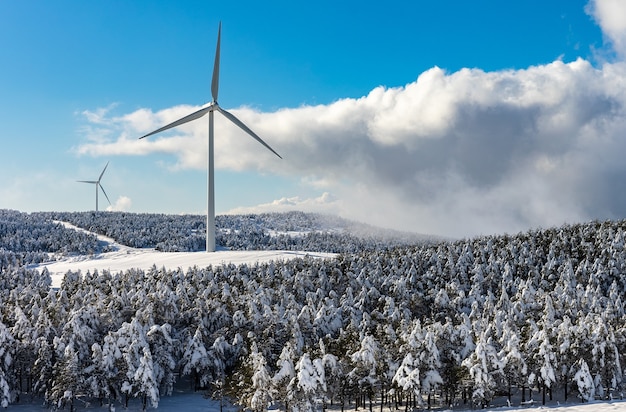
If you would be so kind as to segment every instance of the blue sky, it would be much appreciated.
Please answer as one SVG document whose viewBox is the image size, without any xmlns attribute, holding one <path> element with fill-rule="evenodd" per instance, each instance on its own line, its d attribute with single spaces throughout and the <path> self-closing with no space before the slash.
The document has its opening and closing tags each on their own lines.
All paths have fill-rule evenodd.
<svg viewBox="0 0 626 412">
<path fill-rule="evenodd" d="M 455 236 L 510 231 L 588 219 L 626 217 L 626 204 L 605 182 L 621 181 L 623 169 L 610 155 L 621 150 L 619 136 L 621 102 L 618 97 L 622 70 L 623 23 L 614 17 L 617 0 L 561 1 L 314 2 L 98 1 L 32 1 L 0 2 L 0 141 L 0 207 L 28 211 L 51 210 L 91 210 L 94 206 L 93 189 L 75 180 L 92 180 L 111 162 L 102 182 L 115 208 L 137 212 L 202 213 L 206 210 L 205 167 L 206 118 L 188 127 L 136 143 L 135 138 L 210 101 L 210 84 L 218 23 L 223 22 L 219 105 L 234 112 L 285 158 L 282 162 L 216 114 L 216 207 L 218 213 L 301 209 L 331 213 L 388 227 Z M 542 91 L 545 84 L 555 99 L 532 100 L 527 90 Z M 589 133 L 611 140 L 589 150 Z M 522 207 L 512 188 L 525 190 L 531 204 Z M 594 129 L 609 112 L 615 128 Z M 591 170 L 589 152 L 606 167 Z M 526 173 L 530 164 L 543 174 Z M 600 193 L 583 192 L 591 185 Z M 101 195 L 100 208 L 108 206 Z"/>
</svg>

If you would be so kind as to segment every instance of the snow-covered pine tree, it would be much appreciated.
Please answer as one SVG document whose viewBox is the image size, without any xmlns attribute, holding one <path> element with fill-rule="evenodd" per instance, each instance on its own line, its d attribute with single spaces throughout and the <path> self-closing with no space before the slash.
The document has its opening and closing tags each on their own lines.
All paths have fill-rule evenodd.
<svg viewBox="0 0 626 412">
<path fill-rule="evenodd" d="M 176 359 L 179 357 L 177 347 L 171 336 L 172 328 L 170 324 L 167 323 L 162 325 L 155 325 L 151 326 L 147 333 L 147 338 L 154 365 L 154 377 L 161 394 L 167 396 L 171 395 L 175 381 L 175 377 Z"/>
<path fill-rule="evenodd" d="M 69 404 L 70 411 L 74 412 L 74 402 L 77 397 L 84 396 L 86 392 L 86 383 L 83 379 L 81 365 L 80 365 L 78 352 L 74 348 L 73 341 L 70 341 L 67 345 L 56 348 L 57 353 L 62 353 L 55 364 L 52 383 L 50 389 L 46 394 L 46 399 L 58 408 L 62 408 Z"/>
<path fill-rule="evenodd" d="M 560 365 L 558 370 L 560 382 L 563 382 L 564 398 L 566 400 L 568 399 L 569 391 L 569 384 L 572 380 L 575 361 L 574 360 L 576 355 L 572 347 L 574 328 L 568 315 L 564 315 L 561 321 L 557 327 L 556 334 L 555 352 L 557 357 L 557 363 Z"/>
<path fill-rule="evenodd" d="M 507 384 L 507 391 L 508 401 L 511 402 L 511 395 L 512 397 L 511 387 L 523 382 L 528 373 L 527 366 L 522 350 L 519 336 L 515 329 L 515 324 L 507 319 L 503 324 L 502 333 L 500 343 L 502 349 L 498 355 L 503 362 L 503 371 Z"/>
<path fill-rule="evenodd" d="M 152 389 L 153 384 L 150 375 L 151 373 L 153 378 L 153 368 L 152 359 L 147 340 L 145 327 L 136 318 L 132 318 L 130 322 L 124 322 L 116 334 L 117 340 L 117 346 L 121 352 L 124 365 L 122 368 L 126 373 L 121 387 L 121 391 L 126 397 L 126 405 L 129 397 L 133 397 L 142 396 L 145 404 L 148 397 L 158 396 L 158 387 L 155 393 Z"/>
<path fill-rule="evenodd" d="M 292 343 L 288 341 L 282 349 L 276 365 L 278 369 L 272 378 L 273 390 L 277 400 L 284 402 L 285 410 L 290 411 L 291 403 L 295 397 L 296 383 L 296 374 L 294 362 L 295 355 Z"/>
<path fill-rule="evenodd" d="M 422 390 L 427 396 L 427 401 L 429 408 L 431 405 L 431 396 L 433 391 L 440 387 L 444 383 L 439 372 L 442 365 L 440 359 L 439 351 L 436 344 L 436 338 L 434 332 L 430 327 L 426 333 L 419 355 L 419 365 L 418 367 L 421 372 L 421 386 Z"/>
<path fill-rule="evenodd" d="M 194 334 L 188 341 L 184 343 L 184 351 L 180 360 L 183 376 L 191 375 L 194 383 L 194 389 L 202 388 L 207 386 L 211 379 L 211 364 L 205 344 L 204 329 L 202 325 L 199 325 Z"/>
<path fill-rule="evenodd" d="M 272 402 L 274 397 L 273 396 L 272 379 L 267 368 L 265 357 L 258 350 L 256 343 L 254 341 L 251 346 L 250 361 L 252 368 L 252 374 L 251 378 L 252 382 L 252 394 L 246 401 L 247 406 L 254 412 L 262 412 L 268 409 Z"/>
<path fill-rule="evenodd" d="M 412 394 L 415 399 L 421 399 L 421 387 L 420 372 L 412 353 L 409 350 L 405 355 L 392 380 L 393 383 L 397 385 L 400 389 L 408 394 Z M 411 401 L 407 398 L 406 407 L 407 412 Z"/>
<path fill-rule="evenodd" d="M 14 314 L 15 312 L 14 322 L 10 332 L 14 338 L 13 359 L 12 371 L 15 376 L 15 380 L 14 384 L 19 392 L 24 391 L 29 392 L 33 389 L 29 387 L 24 388 L 24 384 L 32 381 L 31 375 L 36 358 L 34 348 L 36 340 L 36 331 L 31 322 L 19 305 L 16 304 Z"/>
<path fill-rule="evenodd" d="M 537 360 L 536 363 L 539 367 L 538 376 L 541 382 L 542 390 L 542 404 L 545 404 L 546 388 L 551 390 L 556 380 L 556 375 L 555 371 L 558 366 L 556 362 L 556 357 L 549 337 L 545 330 L 546 329 L 541 329 L 537 339 L 539 343 L 536 355 Z"/>
<path fill-rule="evenodd" d="M 475 404 L 486 407 L 493 398 L 495 391 L 498 386 L 498 380 L 503 376 L 503 362 L 498 356 L 498 351 L 491 337 L 491 329 L 489 326 L 479 335 L 475 350 L 462 363 L 468 370 L 470 375 L 473 380 L 473 389 L 472 398 Z"/>
<path fill-rule="evenodd" d="M 577 387 L 579 396 L 583 402 L 588 402 L 594 400 L 595 388 L 594 381 L 587 364 L 582 358 L 576 364 L 578 370 L 574 376 L 574 381 Z"/>
<path fill-rule="evenodd" d="M 15 345 L 14 339 L 7 327 L 0 321 L 0 406 L 6 409 L 13 400 L 13 391 L 16 389 L 9 384 L 13 381 L 10 372 L 12 365 L 12 361 Z"/>
<path fill-rule="evenodd" d="M 135 389 L 135 396 L 140 396 L 142 400 L 142 409 L 144 412 L 147 408 L 147 402 L 149 399 L 151 406 L 157 409 L 160 397 L 157 380 L 155 378 L 154 362 L 148 345 L 144 345 L 141 347 L 142 355 L 140 358 L 139 364 L 136 369 L 133 378 L 133 385 Z"/>
<path fill-rule="evenodd" d="M 381 352 L 377 341 L 373 336 L 368 334 L 362 338 L 359 350 L 349 356 L 354 368 L 349 372 L 348 376 L 352 381 L 357 383 L 363 395 L 368 397 L 371 411 L 374 398 L 379 381 L 379 371 Z"/>
<path fill-rule="evenodd" d="M 316 407 L 321 401 L 326 388 L 323 373 L 323 368 L 318 358 L 312 361 L 309 354 L 306 351 L 295 365 L 296 381 L 294 397 L 291 403 L 292 410 L 296 412 L 312 412 L 316 410 Z"/>
<path fill-rule="evenodd" d="M 321 338 L 319 341 L 320 355 L 319 361 L 322 363 L 317 367 L 323 369 L 324 375 L 323 381 L 325 389 L 324 402 L 332 401 L 333 396 L 337 394 L 341 391 L 343 376 L 343 371 L 342 366 L 337 356 L 331 353 L 328 353 L 324 342 Z"/>
<path fill-rule="evenodd" d="M 101 405 L 106 398 L 109 411 L 113 411 L 112 399 L 115 397 L 113 392 L 114 388 L 113 383 L 114 379 L 113 372 L 114 359 L 109 358 L 103 353 L 102 346 L 98 343 L 92 344 L 92 362 L 87 372 L 87 386 L 91 396 L 100 399 Z"/>
<path fill-rule="evenodd" d="M 218 397 L 221 401 L 223 397 L 223 389 L 225 384 L 226 374 L 226 369 L 231 366 L 234 361 L 232 358 L 232 347 L 226 340 L 223 335 L 216 336 L 216 338 L 208 352 L 209 358 L 212 359 L 213 365 L 212 371 L 213 379 L 212 384 L 214 388 L 213 396 Z"/>
<path fill-rule="evenodd" d="M 53 376 L 54 364 L 53 366 L 54 352 L 53 345 L 48 341 L 47 337 L 40 337 L 35 340 L 34 349 L 36 359 L 33 366 L 32 377 L 33 375 L 33 389 L 36 394 L 45 394 L 49 391 Z"/>
</svg>

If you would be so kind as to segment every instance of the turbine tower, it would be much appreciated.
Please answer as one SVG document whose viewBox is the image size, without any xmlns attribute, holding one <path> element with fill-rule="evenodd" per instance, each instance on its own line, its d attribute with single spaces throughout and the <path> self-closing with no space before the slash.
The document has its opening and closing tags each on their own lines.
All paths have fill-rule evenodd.
<svg viewBox="0 0 626 412">
<path fill-rule="evenodd" d="M 215 236 L 216 227 L 215 222 L 214 179 L 214 112 L 217 111 L 252 137 L 281 159 L 283 158 L 241 121 L 231 113 L 218 106 L 219 71 L 220 58 L 221 21 L 218 30 L 217 42 L 211 86 L 212 101 L 199 110 L 177 120 L 145 135 L 138 139 L 141 139 L 197 119 L 209 113 L 208 131 L 207 198 L 206 246 L 206 252 L 214 252 L 216 247 Z"/>
<path fill-rule="evenodd" d="M 109 162 L 107 162 L 107 163 L 99 176 L 98 180 L 96 181 L 89 181 L 79 180 L 78 182 L 93 184 L 95 185 L 96 195 L 96 210 L 95 208 L 96 214 L 98 211 L 98 195 L 99 189 L 101 189 L 110 205 L 111 203 L 105 191 L 100 182 L 101 182 L 102 177 L 106 170 L 108 166 Z"/>
</svg>

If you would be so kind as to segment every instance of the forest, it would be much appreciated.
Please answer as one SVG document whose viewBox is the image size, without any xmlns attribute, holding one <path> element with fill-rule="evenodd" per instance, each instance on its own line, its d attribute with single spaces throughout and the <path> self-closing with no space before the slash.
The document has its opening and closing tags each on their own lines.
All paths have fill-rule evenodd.
<svg viewBox="0 0 626 412">
<path fill-rule="evenodd" d="M 289 411 L 314 411 L 333 405 L 342 409 L 385 407 L 406 410 L 459 406 L 480 408 L 489 405 L 497 397 L 545 402 L 553 398 L 576 402 L 622 397 L 624 382 L 621 364 L 626 351 L 624 296 L 626 290 L 624 236 L 626 221 L 587 222 L 525 232 L 455 240 L 378 236 L 338 229 L 337 221 L 321 228 L 319 216 L 304 214 L 223 218 L 248 222 L 249 226 L 222 223 L 223 234 L 256 230 L 260 239 L 286 237 L 298 244 L 307 232 L 339 240 L 337 259 L 302 258 L 265 264 L 178 269 L 127 270 L 123 272 L 67 272 L 60 288 L 52 290 L 49 274 L 29 269 L 28 262 L 69 253 L 95 253 L 100 245 L 95 237 L 68 232 L 55 222 L 71 216 L 57 213 L 26 214 L 0 210 L 0 404 L 4 406 L 42 398 L 48 407 L 72 410 L 86 403 L 123 407 L 129 399 L 140 399 L 145 408 L 154 407 L 184 380 L 191 388 L 259 412 L 274 407 Z M 200 235 L 200 224 L 187 217 L 159 215 L 124 217 L 120 214 L 111 218 L 137 221 L 121 225 L 129 230 L 106 233 L 122 243 L 159 244 L 159 226 L 181 238 L 170 245 L 184 244 L 184 237 Z M 72 223 L 94 229 L 94 222 L 79 223 L 80 213 Z M 117 224 L 109 223 L 94 231 L 116 230 Z"/>
<path fill-rule="evenodd" d="M 435 237 L 382 229 L 328 215 L 310 214 L 298 212 L 268 213 L 256 215 L 216 215 L 216 242 L 219 246 L 233 250 L 297 250 L 338 253 L 359 251 L 429 241 Z M 131 247 L 143 248 L 147 247 L 166 252 L 200 251 L 205 249 L 206 216 L 186 215 L 143 214 L 120 212 L 110 212 L 100 213 L 97 217 L 91 212 L 59 213 L 39 214 L 44 218 L 71 223 L 79 227 L 113 238 L 118 242 Z"/>
</svg>

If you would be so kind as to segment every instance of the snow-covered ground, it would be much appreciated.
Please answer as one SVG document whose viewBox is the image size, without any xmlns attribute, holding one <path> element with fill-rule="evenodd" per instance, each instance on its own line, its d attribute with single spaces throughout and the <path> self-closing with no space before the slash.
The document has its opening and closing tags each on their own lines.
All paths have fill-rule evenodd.
<svg viewBox="0 0 626 412">
<path fill-rule="evenodd" d="M 262 263 L 308 256 L 320 258 L 332 257 L 336 254 L 326 253 L 291 251 L 242 251 L 218 250 L 212 253 L 200 252 L 162 252 L 152 249 L 141 249 L 128 247 L 115 242 L 115 240 L 101 235 L 97 235 L 100 241 L 112 247 L 115 251 L 85 256 L 66 257 L 61 260 L 31 266 L 30 268 L 42 270 L 45 266 L 51 275 L 53 287 L 59 287 L 65 274 L 70 270 L 75 271 L 79 270 L 83 273 L 106 270 L 116 273 L 132 268 L 147 270 L 154 266 L 158 268 L 175 269 L 180 268 L 184 270 L 195 266 L 200 267 L 215 266 L 232 263 L 236 265 Z M 83 230 L 67 223 L 61 222 L 67 227 L 77 230 Z"/>
<path fill-rule="evenodd" d="M 181 392 L 183 393 L 175 393 L 171 396 L 161 398 L 157 410 L 149 406 L 148 410 L 163 412 L 220 412 L 220 405 L 219 401 L 205 398 L 202 393 Z M 485 412 L 532 411 L 538 410 L 560 412 L 626 412 L 626 401 L 600 402 L 579 404 L 575 403 L 555 406 L 543 406 L 539 405 L 519 407 L 507 407 L 478 409 Z M 25 403 L 19 404 L 13 404 L 8 407 L 8 411 L 32 412 L 46 410 L 40 403 Z M 132 399 L 127 409 L 117 403 L 115 411 L 135 412 L 141 411 L 141 403 L 136 399 Z M 78 401 L 75 406 L 78 411 L 108 411 L 107 406 L 91 405 L 82 405 Z M 223 412 L 235 412 L 239 409 L 231 405 L 224 405 Z M 385 408 L 383 412 L 404 412 L 404 408 L 398 410 Z M 341 411 L 336 406 L 327 410 L 334 412 Z M 369 408 L 360 408 L 358 412 L 369 412 Z M 345 412 L 354 411 L 354 407 L 346 407 Z M 373 411 L 380 411 L 380 406 L 375 406 Z M 454 412 L 461 411 L 455 408 Z M 443 412 L 447 410 L 436 409 Z"/>
</svg>

